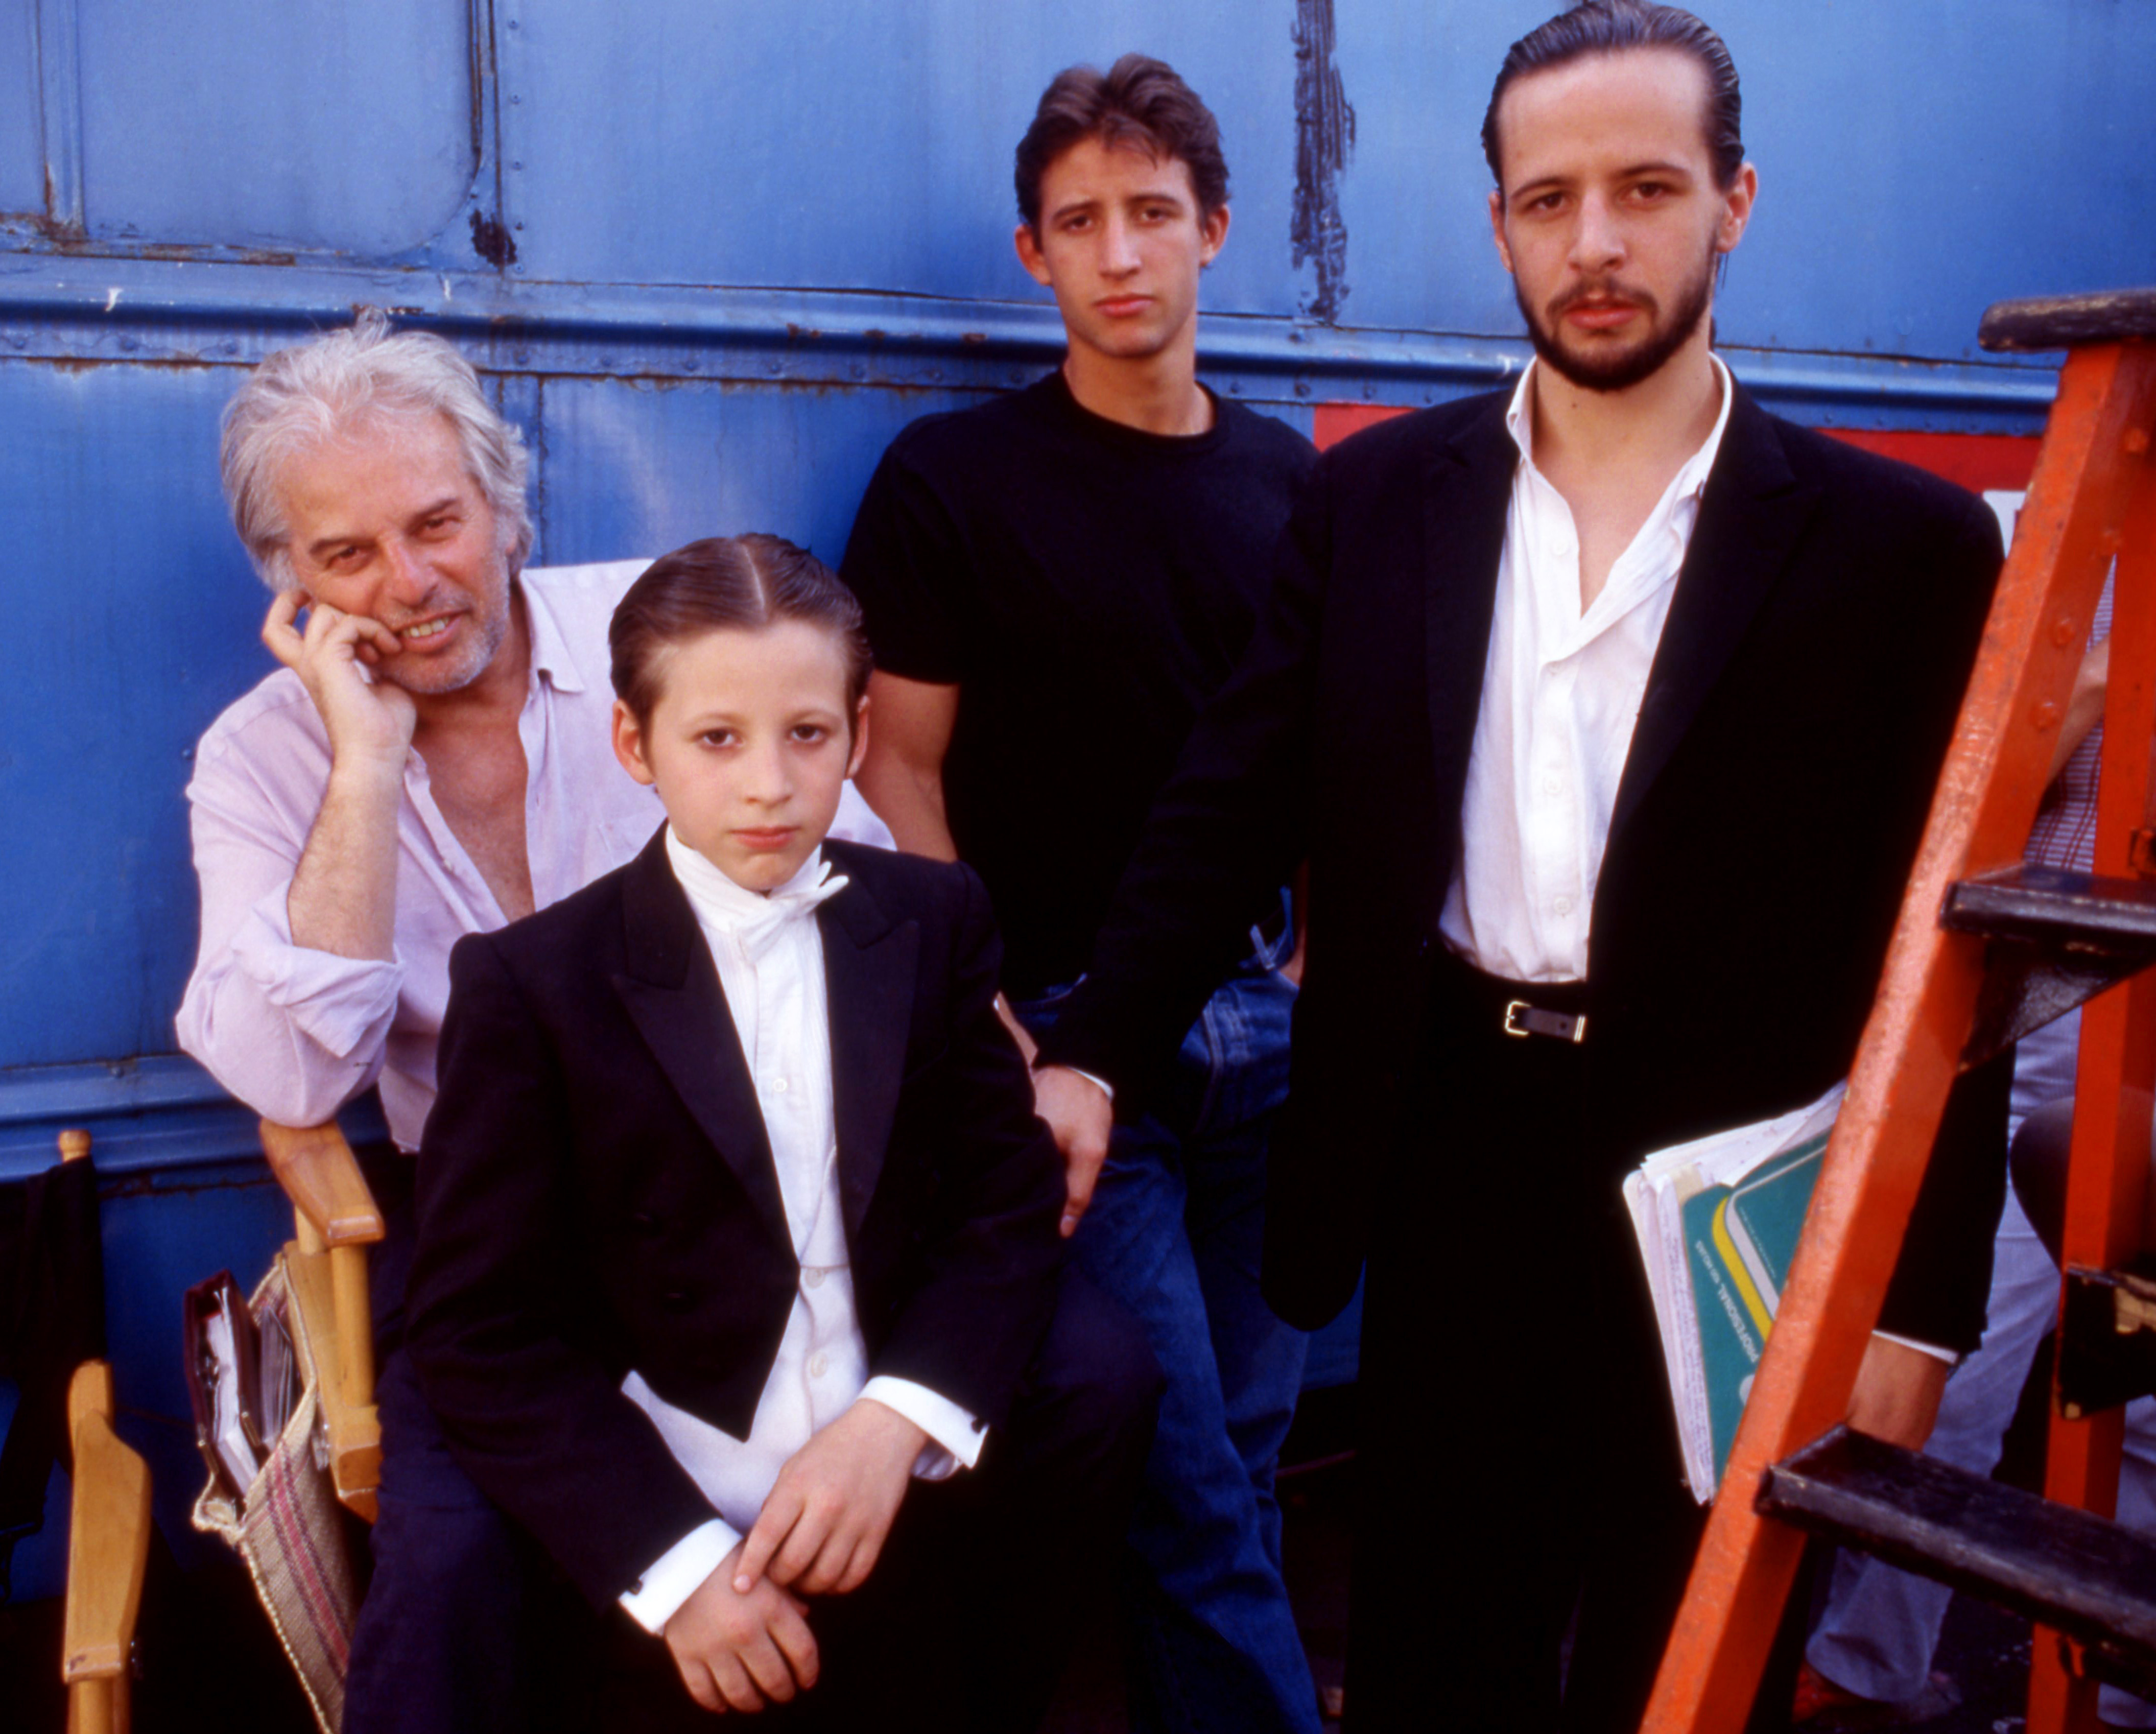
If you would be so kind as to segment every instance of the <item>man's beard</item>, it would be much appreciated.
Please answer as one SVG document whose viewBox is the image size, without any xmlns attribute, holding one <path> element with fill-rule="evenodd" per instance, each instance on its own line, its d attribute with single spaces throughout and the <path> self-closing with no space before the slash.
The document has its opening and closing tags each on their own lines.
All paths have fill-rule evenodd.
<svg viewBox="0 0 2156 1734">
<path fill-rule="evenodd" d="M 1628 389 L 1657 373 L 1691 337 L 1711 305 L 1715 254 L 1710 251 L 1695 277 L 1682 286 L 1668 322 L 1656 326 L 1657 305 L 1651 298 L 1618 290 L 1620 295 L 1639 308 L 1649 321 L 1649 334 L 1630 348 L 1606 355 L 1586 356 L 1563 346 L 1555 333 L 1567 308 L 1590 295 L 1608 290 L 1615 285 L 1593 283 L 1578 286 L 1552 306 L 1552 324 L 1548 329 L 1527 304 L 1515 278 L 1515 295 L 1537 356 L 1564 379 L 1584 390 L 1608 393 Z"/>
<path fill-rule="evenodd" d="M 468 636 L 454 662 L 422 656 L 392 658 L 377 667 L 377 675 L 420 697 L 440 696 L 462 690 L 475 683 L 490 666 L 508 636 L 514 605 L 506 571 L 500 571 L 485 593 L 462 593 L 472 598 L 474 605 L 461 613 L 460 620 Z M 431 597 L 407 618 L 418 618 L 432 610 Z"/>
</svg>

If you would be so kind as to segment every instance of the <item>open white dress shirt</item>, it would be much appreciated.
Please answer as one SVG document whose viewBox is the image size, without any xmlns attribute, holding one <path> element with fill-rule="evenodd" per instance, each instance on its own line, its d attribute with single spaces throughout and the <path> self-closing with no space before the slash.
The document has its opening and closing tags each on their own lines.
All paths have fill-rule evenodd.
<svg viewBox="0 0 2156 1734">
<path fill-rule="evenodd" d="M 915 1382 L 868 1374 L 866 1347 L 855 1309 L 837 1170 L 834 1111 L 822 937 L 814 910 L 848 883 L 831 877 L 819 848 L 789 880 L 767 895 L 743 889 L 667 830 L 667 855 L 707 941 L 760 1107 L 801 1274 L 787 1326 L 745 1440 L 665 1402 L 633 1371 L 623 1389 L 650 1417 L 667 1446 L 721 1515 L 685 1537 L 651 1567 L 620 1603 L 645 1629 L 656 1634 L 749 1531 L 786 1461 L 861 1397 L 879 1401 L 921 1427 L 932 1439 L 913 1466 L 916 1476 L 938 1480 L 977 1463 L 986 1434 L 969 1413 Z"/>
<path fill-rule="evenodd" d="M 1462 801 L 1462 845 L 1440 920 L 1440 933 L 1452 950 L 1483 972 L 1520 982 L 1585 980 L 1592 905 L 1618 789 L 1647 680 L 1729 413 L 1732 391 L 1726 367 L 1712 357 L 1722 402 L 1705 443 L 1677 471 L 1588 608 L 1580 608 L 1579 541 L 1569 504 L 1534 464 L 1532 406 L 1536 362 L 1523 377 L 1508 409 L 1506 425 L 1520 453 L 1509 501 L 1481 694 Z"/>
</svg>

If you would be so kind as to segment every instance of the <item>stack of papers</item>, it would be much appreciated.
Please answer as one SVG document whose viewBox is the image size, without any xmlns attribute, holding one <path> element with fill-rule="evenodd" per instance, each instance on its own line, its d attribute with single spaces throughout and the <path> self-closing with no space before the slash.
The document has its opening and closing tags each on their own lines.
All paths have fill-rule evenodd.
<svg viewBox="0 0 2156 1734">
<path fill-rule="evenodd" d="M 1689 1484 L 1701 1503 L 1711 1501 L 1727 1458 L 1771 1327 L 1845 1085 L 1838 1084 L 1815 1103 L 1776 1119 L 1743 1126 L 1656 1153 L 1625 1180 L 1624 1188 L 1652 1291 Z"/>
<path fill-rule="evenodd" d="M 228 1271 L 187 1290 L 182 1299 L 187 1381 L 199 1445 L 213 1477 L 237 1502 L 242 1502 L 292 1410 L 300 1392 L 299 1368 L 284 1316 L 272 1308 L 256 1319 Z"/>
</svg>

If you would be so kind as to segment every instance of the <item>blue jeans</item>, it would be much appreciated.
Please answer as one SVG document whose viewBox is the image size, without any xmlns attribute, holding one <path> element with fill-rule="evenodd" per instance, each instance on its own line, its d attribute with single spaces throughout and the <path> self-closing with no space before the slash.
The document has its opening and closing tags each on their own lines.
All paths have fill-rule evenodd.
<svg viewBox="0 0 2156 1734">
<path fill-rule="evenodd" d="M 1272 1476 L 1300 1386 L 1306 1337 L 1272 1315 L 1259 1290 L 1266 1147 L 1273 1115 L 1286 1092 L 1289 1018 L 1296 990 L 1276 969 L 1292 942 L 1287 936 L 1256 952 L 1214 995 L 1183 1040 L 1171 1084 L 1143 1120 L 1118 1128 L 1073 1250 L 1086 1275 L 1139 1318 L 1168 1381 L 1131 1536 L 1126 1601 L 1133 1729 L 1141 1734 L 1219 1730 L 1221 1734 L 1318 1733 L 1315 1689 L 1281 1573 L 1281 1520 Z M 1066 988 L 1012 1008 L 1036 1036 L 1052 1026 Z"/>
</svg>

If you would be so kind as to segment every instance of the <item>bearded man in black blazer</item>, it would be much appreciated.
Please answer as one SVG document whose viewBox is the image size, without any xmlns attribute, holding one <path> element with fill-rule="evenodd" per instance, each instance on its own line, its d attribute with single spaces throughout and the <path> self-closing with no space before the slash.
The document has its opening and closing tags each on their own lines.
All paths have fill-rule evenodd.
<svg viewBox="0 0 2156 1734">
<path fill-rule="evenodd" d="M 1291 523 L 1270 614 L 1241 671 L 1202 721 L 1126 877 L 1085 987 L 1043 1049 L 1036 1090 L 1070 1162 L 1094 1161 L 1111 1108 L 1131 1111 L 1279 874 L 1307 854 L 1312 919 L 1286 1119 L 1271 1175 L 1265 1288 L 1285 1317 L 1315 1327 L 1345 1306 L 1367 1262 L 1358 1470 L 1363 1511 L 1350 1625 L 1350 1728 L 1624 1729 L 1636 1727 L 1702 1523 L 1685 1487 L 1650 1306 L 1619 1186 L 1653 1149 L 1804 1105 L 1849 1070 L 1984 618 L 2000 553 L 1991 515 L 1962 491 L 1767 415 L 1710 352 L 1716 266 L 1743 237 L 1758 183 L 1741 146 L 1735 71 L 1718 37 L 1690 14 L 1632 0 L 1589 0 L 1513 45 L 1485 120 L 1493 230 L 1538 354 L 1520 388 L 1393 420 L 1328 452 Z M 1851 1413 L 1867 1430 L 1920 1444 L 1954 1353 L 1977 1344 L 2001 1186 L 2005 1076 L 1989 1067 L 1958 1089 Z"/>
</svg>

